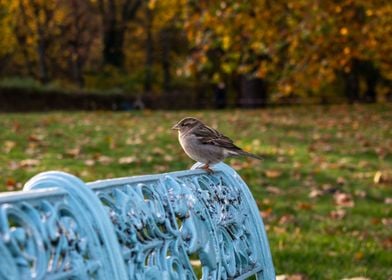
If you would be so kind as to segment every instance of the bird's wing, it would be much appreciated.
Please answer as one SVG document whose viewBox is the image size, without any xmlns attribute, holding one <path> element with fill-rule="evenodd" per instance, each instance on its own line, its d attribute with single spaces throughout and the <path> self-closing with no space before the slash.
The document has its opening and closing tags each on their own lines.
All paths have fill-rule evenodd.
<svg viewBox="0 0 392 280">
<path fill-rule="evenodd" d="M 233 144 L 233 141 L 216 130 L 207 126 L 203 126 L 198 128 L 198 130 L 194 132 L 196 136 L 202 144 L 206 144 L 218 146 L 223 148 L 232 149 L 240 149 L 240 148 Z"/>
</svg>

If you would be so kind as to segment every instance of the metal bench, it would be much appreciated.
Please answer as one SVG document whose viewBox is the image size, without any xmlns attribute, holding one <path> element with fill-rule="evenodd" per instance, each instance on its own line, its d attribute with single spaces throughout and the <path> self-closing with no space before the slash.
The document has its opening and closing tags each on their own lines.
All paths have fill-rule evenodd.
<svg viewBox="0 0 392 280">
<path fill-rule="evenodd" d="M 63 172 L 52 171 L 39 174 L 26 183 L 23 191 L 0 194 L 0 279 L 113 279 L 245 279 L 252 276 L 258 279 L 275 279 L 274 270 L 264 226 L 255 202 L 246 184 L 233 169 L 222 163 L 214 167 L 215 172 L 211 175 L 196 169 L 162 174 L 112 179 L 86 183 L 74 176 Z"/>
</svg>

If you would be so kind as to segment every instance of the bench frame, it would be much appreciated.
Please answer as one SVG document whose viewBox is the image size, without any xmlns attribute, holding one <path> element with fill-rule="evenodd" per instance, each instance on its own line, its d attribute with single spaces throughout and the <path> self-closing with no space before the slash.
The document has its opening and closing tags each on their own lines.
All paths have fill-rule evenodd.
<svg viewBox="0 0 392 280">
<path fill-rule="evenodd" d="M 196 163 L 191 170 L 151 175 L 102 180 L 89 183 L 85 183 L 73 175 L 57 171 L 40 173 L 27 182 L 23 191 L 0 194 L 0 279 L 198 279 L 245 279 L 253 275 L 260 279 L 276 279 L 265 229 L 256 204 L 247 186 L 234 169 L 222 163 L 215 166 L 213 175 L 196 168 L 200 165 Z"/>
</svg>

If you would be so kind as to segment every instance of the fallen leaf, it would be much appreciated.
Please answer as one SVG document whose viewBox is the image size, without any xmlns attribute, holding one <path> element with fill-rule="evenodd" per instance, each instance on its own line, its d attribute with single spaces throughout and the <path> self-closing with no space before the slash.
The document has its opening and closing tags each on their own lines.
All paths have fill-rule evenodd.
<svg viewBox="0 0 392 280">
<path fill-rule="evenodd" d="M 123 157 L 118 160 L 118 163 L 121 164 L 129 164 L 133 163 L 137 161 L 137 158 L 133 156 L 128 156 L 130 157 Z"/>
<path fill-rule="evenodd" d="M 332 219 L 336 219 L 338 220 L 343 219 L 346 215 L 346 211 L 343 209 L 336 209 L 338 210 L 334 210 L 329 213 L 329 215 Z"/>
<path fill-rule="evenodd" d="M 391 236 L 387 238 L 382 241 L 382 246 L 386 249 L 392 249 L 392 236 Z"/>
<path fill-rule="evenodd" d="M 377 171 L 374 176 L 373 180 L 375 184 L 377 184 L 381 183 L 382 177 L 382 173 L 381 171 Z"/>
<path fill-rule="evenodd" d="M 267 218 L 268 217 L 272 214 L 272 208 L 270 207 L 265 210 L 264 211 L 260 211 L 260 214 L 263 219 Z"/>
<path fill-rule="evenodd" d="M 174 157 L 172 155 L 166 154 L 164 157 L 164 161 L 166 162 L 170 162 L 174 160 Z"/>
<path fill-rule="evenodd" d="M 389 198 L 385 198 L 384 203 L 387 204 L 392 204 L 392 197 L 387 197 Z"/>
<path fill-rule="evenodd" d="M 338 183 L 336 184 L 343 185 L 347 182 L 346 181 L 344 178 L 340 176 L 341 177 L 338 177 L 336 181 Z"/>
<path fill-rule="evenodd" d="M 113 159 L 110 157 L 104 155 L 100 155 L 97 159 L 98 162 L 104 165 L 105 165 L 109 164 L 113 162 Z"/>
<path fill-rule="evenodd" d="M 308 196 L 311 198 L 316 198 L 321 196 L 324 195 L 324 191 L 323 191 L 319 189 L 312 189 L 309 194 Z"/>
<path fill-rule="evenodd" d="M 42 134 L 31 134 L 33 135 L 29 135 L 28 140 L 28 141 L 33 142 L 40 142 L 46 137 Z"/>
<path fill-rule="evenodd" d="M 40 161 L 37 159 L 26 159 L 21 161 L 20 161 L 19 165 L 21 166 L 19 167 L 34 167 L 40 164 Z"/>
<path fill-rule="evenodd" d="M 379 184 L 392 183 L 392 174 L 388 172 L 384 171 L 377 171 L 374 176 L 373 180 L 375 184 Z"/>
<path fill-rule="evenodd" d="M 14 191 L 16 188 L 17 183 L 15 179 L 13 178 L 7 178 L 6 183 L 6 187 L 8 191 Z"/>
<path fill-rule="evenodd" d="M 367 194 L 365 191 L 361 190 L 356 190 L 355 192 L 355 196 L 362 198 L 364 198 L 368 195 Z"/>
<path fill-rule="evenodd" d="M 354 202 L 350 194 L 338 192 L 334 194 L 334 200 L 336 205 L 343 207 L 354 207 Z"/>
<path fill-rule="evenodd" d="M 298 203 L 297 207 L 302 210 L 310 210 L 314 207 L 310 204 L 305 202 L 302 202 Z"/>
<path fill-rule="evenodd" d="M 92 159 L 88 159 L 84 161 L 85 165 L 88 166 L 94 166 L 96 162 L 94 162 L 96 161 Z"/>
<path fill-rule="evenodd" d="M 81 151 L 80 147 L 76 147 L 76 148 L 66 150 L 65 154 L 73 158 L 75 158 L 80 155 Z"/>
<path fill-rule="evenodd" d="M 295 274 L 291 275 L 278 275 L 276 276 L 276 280 L 306 280 L 307 278 L 307 277 L 301 274 Z"/>
<path fill-rule="evenodd" d="M 392 226 L 392 218 L 382 218 L 381 220 L 382 224 L 388 226 Z"/>
<path fill-rule="evenodd" d="M 4 142 L 4 145 L 3 150 L 6 154 L 10 153 L 15 146 L 16 146 L 16 142 L 8 140 Z"/>
<path fill-rule="evenodd" d="M 282 192 L 279 188 L 272 186 L 267 186 L 266 188 L 267 192 L 271 193 L 272 194 L 281 194 Z"/>
<path fill-rule="evenodd" d="M 281 225 L 290 223 L 294 221 L 294 216 L 292 215 L 285 215 L 281 216 L 278 222 L 280 225 L 281 223 Z"/>
<path fill-rule="evenodd" d="M 271 170 L 267 170 L 265 171 L 265 175 L 267 178 L 271 178 L 272 179 L 280 177 L 282 174 L 282 172 L 278 170 L 270 169 Z"/>
<path fill-rule="evenodd" d="M 287 232 L 286 228 L 282 227 L 274 226 L 273 229 L 274 233 L 278 234 L 282 234 Z"/>
</svg>

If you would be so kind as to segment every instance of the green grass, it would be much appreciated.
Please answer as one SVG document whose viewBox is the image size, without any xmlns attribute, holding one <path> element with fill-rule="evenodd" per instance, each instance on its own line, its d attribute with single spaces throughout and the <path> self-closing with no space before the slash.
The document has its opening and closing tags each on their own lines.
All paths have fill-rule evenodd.
<svg viewBox="0 0 392 280">
<path fill-rule="evenodd" d="M 196 116 L 235 139 L 238 145 L 249 151 L 264 155 L 265 160 L 261 162 L 250 159 L 233 159 L 226 161 L 238 171 L 248 184 L 264 215 L 277 274 L 301 274 L 310 279 L 337 279 L 360 276 L 376 279 L 387 279 L 392 277 L 392 205 L 385 200 L 392 197 L 392 105 L 370 105 L 366 106 L 349 106 L 278 108 L 263 110 L 156 112 L 113 113 L 109 112 L 81 113 L 70 113 L 4 114 L 0 116 L 0 191 L 20 189 L 27 180 L 38 172 L 55 169 L 70 172 L 87 181 L 105 178 L 163 172 L 189 168 L 193 164 L 178 146 L 176 134 L 169 129 L 176 121 L 185 116 Z M 335 204 L 334 195 L 338 192 L 347 194 L 354 204 L 352 208 Z M 331 211 L 345 210 L 341 218 L 331 217 Z M 382 174 L 382 182 L 375 183 L 374 178 L 378 171 Z M 308 197 L 312 190 L 319 190 L 320 197 Z"/>
</svg>

